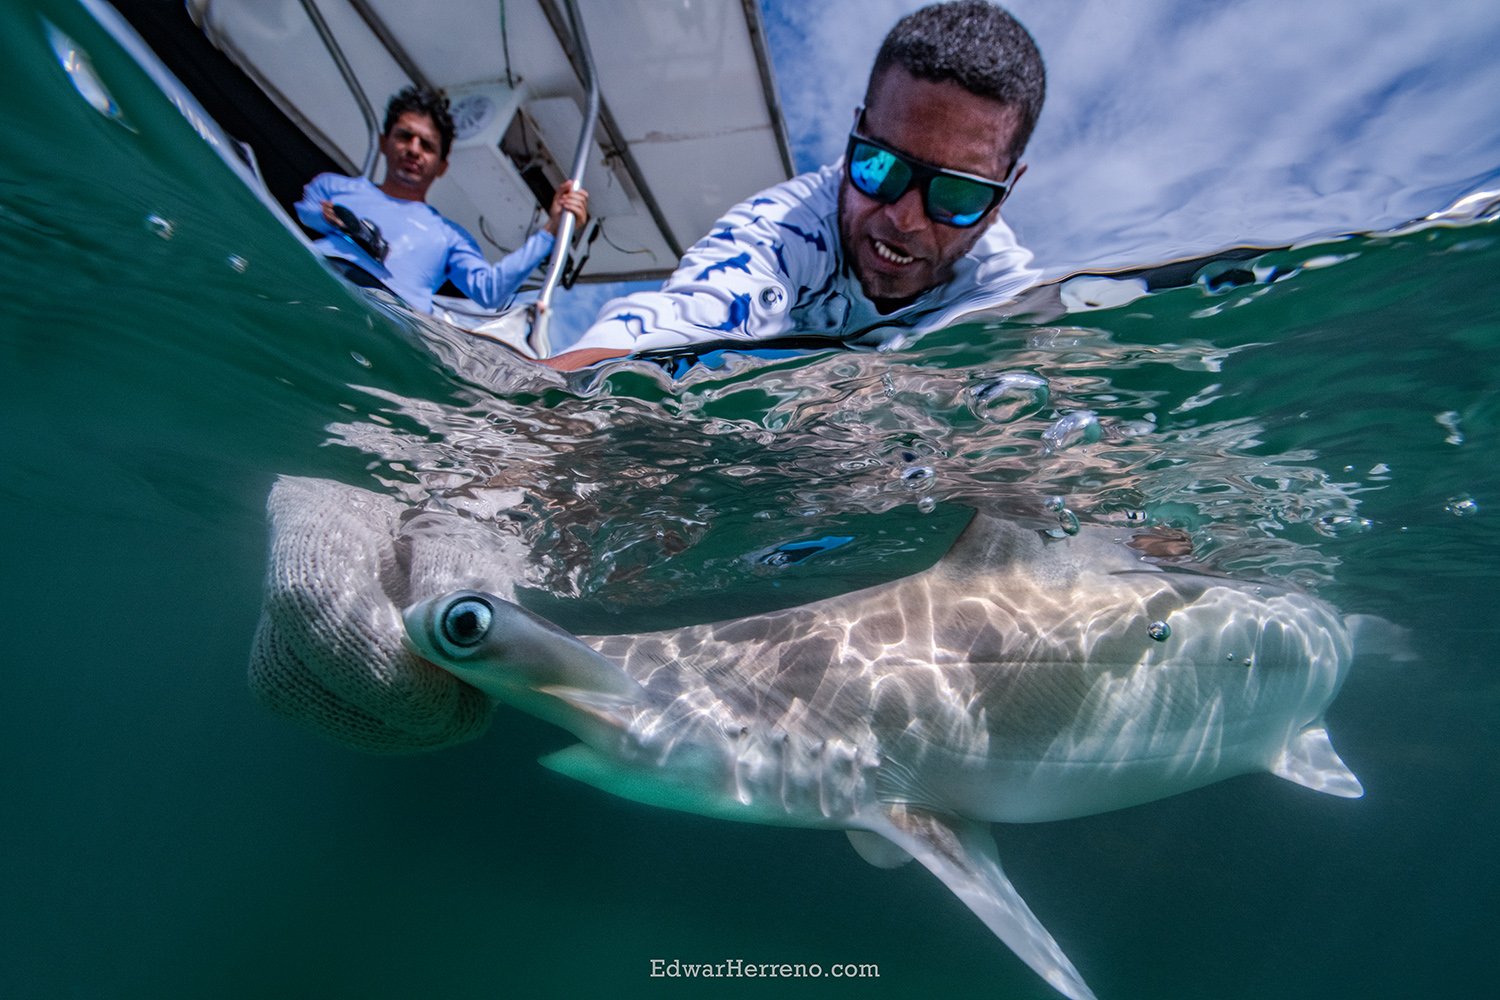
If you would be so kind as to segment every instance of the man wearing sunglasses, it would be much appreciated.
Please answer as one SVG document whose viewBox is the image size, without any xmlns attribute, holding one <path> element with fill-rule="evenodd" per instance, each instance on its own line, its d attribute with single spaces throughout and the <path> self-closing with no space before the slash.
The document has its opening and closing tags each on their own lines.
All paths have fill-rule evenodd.
<svg viewBox="0 0 1500 1000">
<path fill-rule="evenodd" d="M 1030 34 L 1008 12 L 985 0 L 957 0 L 924 8 L 902 19 L 885 39 L 872 70 L 863 107 L 856 110 L 843 160 L 778 185 L 731 209 L 708 236 L 692 247 L 660 291 L 637 293 L 609 303 L 573 349 L 546 362 L 565 370 L 644 351 L 702 351 L 796 338 L 825 338 L 851 347 L 888 350 L 979 310 L 1005 303 L 1037 279 L 1030 256 L 1000 217 L 1001 206 L 1026 169 L 1019 160 L 1043 105 L 1046 72 Z"/>
</svg>

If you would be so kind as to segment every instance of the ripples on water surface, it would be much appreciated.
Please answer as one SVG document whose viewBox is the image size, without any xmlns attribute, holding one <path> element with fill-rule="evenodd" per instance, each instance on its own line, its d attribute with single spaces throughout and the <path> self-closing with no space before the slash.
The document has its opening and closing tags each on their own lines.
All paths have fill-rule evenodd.
<svg viewBox="0 0 1500 1000">
<path fill-rule="evenodd" d="M 576 628 L 618 631 L 786 604 L 904 573 L 934 559 L 976 506 L 1061 531 L 1078 521 L 1180 530 L 1210 569 L 1307 585 L 1346 611 L 1381 614 L 1411 629 L 1417 663 L 1359 664 L 1329 719 L 1341 750 L 1369 791 L 1359 803 L 1334 801 L 1258 776 L 1106 817 L 997 830 L 1009 872 L 1103 998 L 1482 995 L 1497 907 L 1493 563 L 1499 498 L 1495 223 L 1429 227 L 1266 254 L 1259 272 L 1281 277 L 1217 292 L 1195 284 L 1108 309 L 953 328 L 898 356 L 834 354 L 693 371 L 674 383 L 656 366 L 630 365 L 574 386 L 502 362 L 455 376 L 414 327 L 364 308 L 304 256 L 89 23 L 61 5 L 50 16 L 87 45 L 121 112 L 106 118 L 67 88 L 31 11 L 0 13 L 0 51 L 26 84 L 27 102 L 5 102 L 7 151 L 0 165 L 0 272 L 5 275 L 4 371 L 7 649 L 0 983 L 16 996 L 653 994 L 648 958 L 880 962 L 883 978 L 859 995 L 1051 995 L 923 872 L 874 872 L 833 835 L 737 826 L 641 809 L 559 781 L 532 763 L 559 735 L 509 712 L 478 745 L 414 760 L 371 760 L 312 739 L 250 703 L 242 676 L 257 608 L 265 495 L 275 474 L 318 475 L 492 515 L 533 543 L 552 611 Z"/>
</svg>

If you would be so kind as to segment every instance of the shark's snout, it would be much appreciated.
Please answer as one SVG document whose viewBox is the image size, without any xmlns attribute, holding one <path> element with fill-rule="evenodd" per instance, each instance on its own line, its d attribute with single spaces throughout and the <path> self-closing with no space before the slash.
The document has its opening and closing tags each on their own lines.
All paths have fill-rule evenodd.
<svg viewBox="0 0 1500 1000">
<path fill-rule="evenodd" d="M 630 698 L 644 697 L 643 689 L 620 669 L 582 641 L 545 620 L 500 597 L 479 591 L 461 590 L 421 601 L 402 612 L 407 642 L 417 654 L 501 700 L 514 701 L 517 693 L 553 691 L 560 688 Z"/>
</svg>

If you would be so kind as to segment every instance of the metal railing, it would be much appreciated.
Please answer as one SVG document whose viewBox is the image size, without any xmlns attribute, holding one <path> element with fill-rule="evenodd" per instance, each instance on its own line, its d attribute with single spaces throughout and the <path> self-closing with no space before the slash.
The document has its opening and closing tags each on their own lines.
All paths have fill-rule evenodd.
<svg viewBox="0 0 1500 1000">
<path fill-rule="evenodd" d="M 569 176 L 575 187 L 581 187 L 592 145 L 595 126 L 599 116 L 600 98 L 597 75 L 587 39 L 575 0 L 564 0 L 568 23 L 577 52 L 578 60 L 586 74 L 587 108 Z M 566 266 L 577 222 L 571 212 L 564 212 L 561 217 L 549 269 L 536 301 L 531 308 L 531 328 L 528 344 L 537 357 L 547 357 L 552 353 L 549 331 L 551 298 Z"/>
<path fill-rule="evenodd" d="M 381 124 L 375 110 L 333 34 L 313 0 L 301 0 L 301 5 L 356 101 L 364 118 L 369 136 L 367 153 L 362 168 L 362 174 L 372 180 L 378 157 Z"/>
</svg>

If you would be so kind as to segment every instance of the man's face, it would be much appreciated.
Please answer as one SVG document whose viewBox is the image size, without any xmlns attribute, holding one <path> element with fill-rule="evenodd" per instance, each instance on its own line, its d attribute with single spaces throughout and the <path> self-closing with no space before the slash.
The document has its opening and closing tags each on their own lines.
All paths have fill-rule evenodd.
<svg viewBox="0 0 1500 1000">
<path fill-rule="evenodd" d="M 907 156 L 936 166 L 1001 181 L 1011 169 L 1009 152 L 1020 118 L 1015 108 L 974 94 L 953 82 L 936 83 L 916 78 L 897 65 L 886 69 L 872 86 L 861 133 Z M 844 175 L 839 198 L 840 233 L 847 259 L 868 298 L 895 307 L 950 278 L 953 263 L 962 257 L 998 217 L 999 205 L 972 227 L 957 228 L 929 220 L 917 185 L 892 204 L 884 204 L 859 192 Z"/>
<path fill-rule="evenodd" d="M 436 126 L 427 114 L 409 111 L 401 114 L 388 133 L 381 138 L 380 147 L 387 160 L 386 178 L 382 188 L 394 196 L 422 200 L 432 183 L 446 171 L 448 164 L 441 156 L 440 135 Z"/>
</svg>

